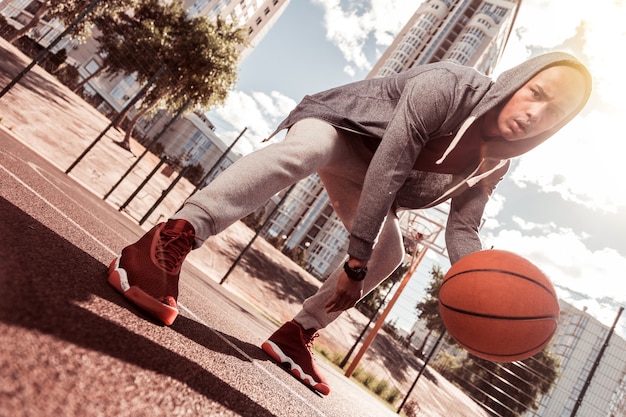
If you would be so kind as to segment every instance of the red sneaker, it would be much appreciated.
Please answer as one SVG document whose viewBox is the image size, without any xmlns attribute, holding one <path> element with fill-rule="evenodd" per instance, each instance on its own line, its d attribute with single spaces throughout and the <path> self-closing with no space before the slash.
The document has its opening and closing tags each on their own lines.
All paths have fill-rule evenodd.
<svg viewBox="0 0 626 417">
<path fill-rule="evenodd" d="M 330 394 L 330 388 L 325 378 L 320 372 L 315 362 L 315 358 L 311 350 L 314 338 L 318 336 L 315 329 L 304 330 L 298 323 L 292 320 L 286 323 L 282 326 L 265 342 L 260 346 L 274 361 L 286 367 L 289 371 L 306 385 L 324 395 Z"/>
<path fill-rule="evenodd" d="M 193 226 L 185 220 L 178 219 L 158 224 L 135 243 L 124 248 L 119 256 L 112 261 L 109 267 L 108 282 L 130 301 L 167 325 L 171 325 L 178 314 L 177 304 L 179 275 L 183 261 L 192 248 L 195 236 L 195 232 Z"/>
</svg>

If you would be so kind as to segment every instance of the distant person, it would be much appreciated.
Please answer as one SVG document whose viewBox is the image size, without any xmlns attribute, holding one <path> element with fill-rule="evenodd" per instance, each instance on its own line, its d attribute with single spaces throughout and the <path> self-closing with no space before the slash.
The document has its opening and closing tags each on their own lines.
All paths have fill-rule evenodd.
<svg viewBox="0 0 626 417">
<path fill-rule="evenodd" d="M 346 262 L 329 276 L 317 293 L 306 300 L 300 312 L 271 335 L 261 348 L 275 361 L 289 364 L 292 372 L 312 388 L 327 396 L 331 389 L 317 367 L 310 349 L 314 336 L 391 274 L 403 260 L 404 250 L 397 215 L 398 210 L 428 208 L 450 199 L 451 205 L 445 235 L 449 258 L 452 264 L 465 255 L 482 249 L 478 231 L 485 206 L 496 185 L 508 170 L 511 158 L 522 155 L 550 137 L 572 119 L 586 105 L 591 89 L 591 78 L 587 69 L 573 56 L 563 53 L 549 53 L 529 60 L 500 75 L 496 81 L 470 68 L 447 62 L 423 65 L 389 77 L 364 80 L 305 97 L 270 137 L 283 129 L 288 129 L 285 139 L 241 158 L 207 186 L 189 198 L 181 210 L 164 223 L 158 224 L 137 242 L 125 248 L 110 266 L 108 282 L 129 300 L 169 326 L 176 319 L 179 274 L 183 261 L 190 250 L 200 247 L 204 241 L 255 210 L 280 190 L 313 173 L 319 174 L 335 210 L 351 235 Z"/>
</svg>

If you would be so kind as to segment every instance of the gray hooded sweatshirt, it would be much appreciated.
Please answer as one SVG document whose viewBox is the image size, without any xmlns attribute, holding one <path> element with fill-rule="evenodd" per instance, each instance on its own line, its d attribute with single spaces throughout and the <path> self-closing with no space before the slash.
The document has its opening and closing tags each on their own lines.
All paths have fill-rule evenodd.
<svg viewBox="0 0 626 417">
<path fill-rule="evenodd" d="M 356 82 L 305 97 L 279 126 L 271 136 L 305 118 L 316 118 L 326 121 L 337 128 L 357 133 L 366 142 L 374 144 L 375 151 L 368 169 L 351 234 L 348 252 L 353 257 L 365 260 L 370 258 L 379 231 L 390 209 L 419 209 L 433 207 L 451 198 L 451 207 L 445 234 L 447 250 L 452 264 L 463 256 L 482 248 L 478 232 L 485 206 L 496 185 L 507 171 L 512 158 L 523 154 L 551 136 L 574 117 L 582 108 L 588 99 L 591 89 L 591 78 L 586 68 L 573 56 L 563 53 L 550 53 L 533 58 L 501 74 L 496 82 L 471 68 L 445 62 L 419 66 L 393 76 Z M 475 121 L 491 109 L 506 102 L 516 91 L 542 70 L 552 65 L 568 65 L 577 68 L 587 79 L 587 91 L 582 104 L 562 123 L 550 131 L 525 140 L 493 143 L 479 158 L 467 158 L 467 164 L 452 174 L 415 169 L 416 161 L 429 141 L 446 140 L 444 151 L 436 162 L 441 165 L 456 147 L 463 145 L 464 135 Z"/>
</svg>

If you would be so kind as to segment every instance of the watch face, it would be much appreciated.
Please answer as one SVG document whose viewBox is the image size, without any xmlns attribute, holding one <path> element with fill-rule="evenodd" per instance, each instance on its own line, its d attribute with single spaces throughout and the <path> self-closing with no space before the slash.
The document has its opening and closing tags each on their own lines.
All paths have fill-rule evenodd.
<svg viewBox="0 0 626 417">
<path fill-rule="evenodd" d="M 365 270 L 361 269 L 360 268 L 357 272 L 355 279 L 359 281 L 363 280 L 364 279 L 366 274 Z"/>
<path fill-rule="evenodd" d="M 360 281 L 364 280 L 367 272 L 367 268 L 354 268 L 354 269 L 349 266 L 348 262 L 347 261 L 344 265 L 344 270 L 349 278 L 356 281 Z"/>
</svg>

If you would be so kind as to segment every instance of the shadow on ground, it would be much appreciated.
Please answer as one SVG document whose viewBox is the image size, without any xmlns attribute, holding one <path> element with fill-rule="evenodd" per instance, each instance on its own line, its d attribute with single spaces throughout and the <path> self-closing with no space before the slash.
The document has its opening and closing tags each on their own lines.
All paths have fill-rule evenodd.
<svg viewBox="0 0 626 417">
<path fill-rule="evenodd" d="M 46 100 L 52 100 L 57 101 L 62 98 L 66 103 L 72 102 L 66 94 L 68 90 L 60 88 L 58 84 L 52 82 L 34 71 L 28 71 L 19 81 L 19 85 L 28 89 L 34 92 Z M 2 67 L 2 85 L 7 84 L 13 80 L 17 76 L 18 76 L 24 67 L 31 63 L 31 61 L 25 62 L 22 57 L 4 48 L 0 48 L 0 60 L 4 63 Z"/>
<path fill-rule="evenodd" d="M 300 274 L 300 267 L 293 269 L 286 267 L 286 263 L 292 263 L 282 253 L 273 249 L 271 254 L 265 253 L 255 244 L 248 248 L 242 257 L 236 267 L 242 269 L 245 274 L 266 283 L 276 293 L 278 298 L 288 303 L 300 303 L 318 290 L 318 287 L 303 278 Z M 226 247 L 215 248 L 217 251 L 233 260 L 244 250 L 246 242 L 244 243 L 230 239 L 225 239 L 227 243 Z M 275 259 L 275 257 L 280 257 L 283 259 Z"/>
<path fill-rule="evenodd" d="M 89 350 L 98 352 L 144 369 L 168 376 L 185 384 L 203 396 L 243 416 L 271 417 L 273 414 L 196 363 L 128 329 L 101 317 L 77 304 L 87 302 L 95 296 L 133 309 L 105 283 L 106 266 L 75 246 L 4 199 L 0 197 L 0 233 L 3 237 L 3 243 L 0 247 L 0 292 L 3 296 L 3 301 L 0 305 L 0 321 L 12 326 L 17 326 L 53 336 Z M 229 347 L 218 338 L 209 338 L 210 332 L 217 333 L 194 321 L 181 317 L 176 324 L 175 331 L 212 351 L 233 356 L 242 361 L 250 360 Z M 252 357 L 259 359 L 266 359 L 256 346 L 235 339 L 227 335 L 220 335 Z M 39 346 L 38 355 L 54 355 L 54 352 L 46 352 L 46 346 Z M 111 378 L 107 375 L 90 375 L 89 378 Z M 124 381 L 119 381 L 121 385 L 115 390 L 123 390 Z"/>
</svg>

